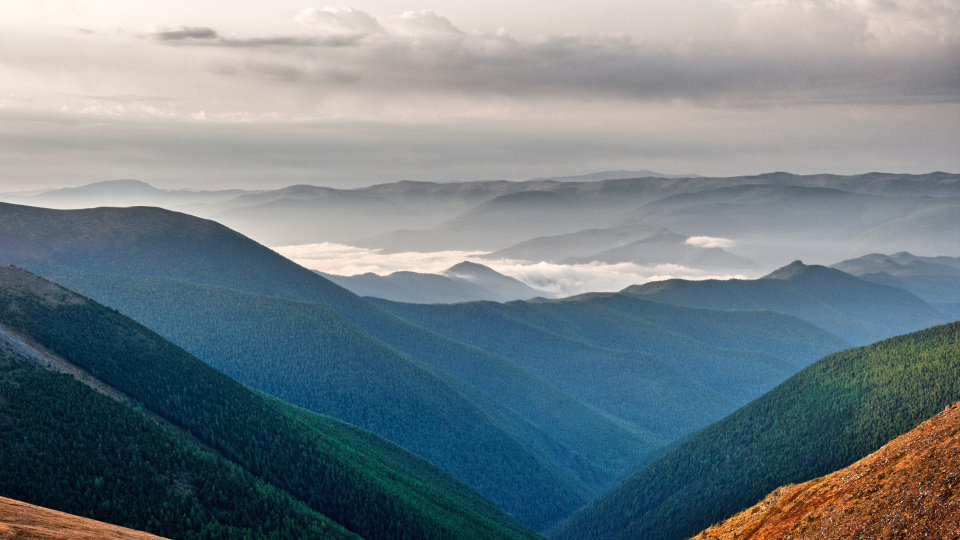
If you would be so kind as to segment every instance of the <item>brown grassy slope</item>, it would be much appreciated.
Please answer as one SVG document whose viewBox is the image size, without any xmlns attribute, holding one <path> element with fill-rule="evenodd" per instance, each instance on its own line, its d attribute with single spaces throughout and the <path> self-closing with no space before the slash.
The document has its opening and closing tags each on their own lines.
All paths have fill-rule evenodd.
<svg viewBox="0 0 960 540">
<path fill-rule="evenodd" d="M 0 539 L 7 540 L 29 539 L 34 540 L 162 540 L 161 537 L 92 520 L 6 498 L 0 497 Z"/>
<path fill-rule="evenodd" d="M 799 485 L 790 485 L 777 489 L 758 504 L 694 536 L 695 540 L 840 539 L 960 539 L 960 403 L 956 403 L 911 431 L 888 443 L 879 450 L 844 469 Z"/>
</svg>

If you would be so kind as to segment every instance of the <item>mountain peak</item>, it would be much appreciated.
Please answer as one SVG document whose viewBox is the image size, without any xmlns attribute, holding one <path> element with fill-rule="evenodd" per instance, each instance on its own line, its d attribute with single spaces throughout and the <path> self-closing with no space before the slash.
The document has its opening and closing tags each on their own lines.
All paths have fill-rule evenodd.
<svg viewBox="0 0 960 540">
<path fill-rule="evenodd" d="M 813 266 L 804 264 L 801 260 L 795 260 L 789 264 L 776 270 L 761 278 L 762 279 L 792 279 L 810 270 Z"/>
</svg>

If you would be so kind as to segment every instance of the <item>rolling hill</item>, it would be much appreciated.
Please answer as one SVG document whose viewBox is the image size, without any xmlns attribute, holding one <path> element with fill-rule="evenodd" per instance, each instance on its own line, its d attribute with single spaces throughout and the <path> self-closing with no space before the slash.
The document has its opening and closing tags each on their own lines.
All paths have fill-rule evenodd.
<svg viewBox="0 0 960 540">
<path fill-rule="evenodd" d="M 806 265 L 798 260 L 760 279 L 752 280 L 715 280 L 693 281 L 675 279 L 632 286 L 624 289 L 624 293 L 638 295 L 646 299 L 683 306 L 727 310 L 767 310 L 792 315 L 837 335 L 851 343 L 860 345 L 942 323 L 947 321 L 948 317 L 914 295 L 904 290 L 862 280 L 841 271 L 818 265 Z"/>
<path fill-rule="evenodd" d="M 850 465 L 960 399 L 960 323 L 952 323 L 834 354 L 821 359 L 761 397 L 731 415 L 701 431 L 574 516 L 551 537 L 556 538 L 624 539 L 629 538 L 678 539 L 687 537 L 752 505 L 778 486 L 810 480 Z"/>
<path fill-rule="evenodd" d="M 126 317 L 23 270 L 0 266 L 0 465 L 0 494 L 17 500 L 173 538 L 324 538 L 491 537 L 533 538 L 537 536 L 440 469 L 389 442 L 347 424 L 296 408 L 243 386 Z"/>
<path fill-rule="evenodd" d="M 960 516 L 960 493 L 956 490 L 958 482 L 955 474 L 943 473 L 960 469 L 960 403 L 953 405 L 909 432 L 886 444 L 878 451 L 841 470 L 805 483 L 779 488 L 753 507 L 698 534 L 693 540 L 724 539 L 758 540 L 807 536 L 829 540 L 855 537 L 876 539 L 913 538 L 948 538 L 956 534 Z"/>
</svg>

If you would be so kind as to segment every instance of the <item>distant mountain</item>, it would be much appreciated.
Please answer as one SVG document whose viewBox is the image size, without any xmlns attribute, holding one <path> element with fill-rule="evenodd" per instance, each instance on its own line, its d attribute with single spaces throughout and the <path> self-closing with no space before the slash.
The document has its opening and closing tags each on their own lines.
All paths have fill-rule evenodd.
<svg viewBox="0 0 960 540">
<path fill-rule="evenodd" d="M 592 254 L 622 246 L 660 234 L 676 234 L 666 229 L 650 230 L 643 227 L 624 226 L 605 229 L 587 229 L 567 234 L 537 237 L 482 256 L 489 259 L 515 259 L 536 262 L 542 261 L 558 263 L 565 260 L 587 258 Z"/>
<path fill-rule="evenodd" d="M 128 179 L 98 182 L 78 187 L 47 190 L 37 193 L 18 193 L 0 194 L 0 201 L 52 208 L 71 209 L 107 206 L 174 206 L 188 204 L 209 204 L 225 201 L 243 194 L 252 192 L 234 189 L 211 191 L 177 190 L 167 190 L 159 189 L 141 181 Z"/>
<path fill-rule="evenodd" d="M 889 339 L 866 347 L 842 351 L 819 360 L 758 399 L 698 433 L 571 518 L 552 537 L 558 540 L 588 538 L 599 540 L 637 538 L 656 540 L 685 538 L 756 503 L 770 491 L 782 485 L 807 481 L 850 465 L 960 399 L 960 322 Z"/>
<path fill-rule="evenodd" d="M 414 305 L 377 301 L 382 308 L 419 326 L 510 359 L 573 396 L 609 414 L 670 439 L 683 435 L 718 419 L 756 397 L 821 356 L 848 346 L 843 340 L 794 318 L 767 312 L 727 312 L 685 308 L 650 302 L 631 295 L 596 294 L 555 301 L 515 302 L 500 304 L 487 302 L 453 305 Z"/>
<path fill-rule="evenodd" d="M 598 172 L 581 175 L 532 179 L 532 181 L 547 180 L 561 182 L 585 182 L 620 179 L 645 178 L 703 178 L 695 174 L 667 174 L 659 173 L 644 169 L 639 171 L 628 171 L 622 170 Z"/>
<path fill-rule="evenodd" d="M 105 538 L 116 540 L 162 540 L 161 537 L 49 509 L 6 498 L 0 496 L 0 534 L 8 538 L 25 538 L 44 540 L 101 540 Z"/>
<path fill-rule="evenodd" d="M 564 260 L 569 263 L 586 263 L 597 261 L 613 264 L 627 262 L 642 265 L 677 264 L 704 270 L 740 271 L 757 267 L 755 262 L 733 254 L 720 247 L 708 247 L 688 244 L 691 237 L 674 233 L 661 233 L 656 235 L 631 242 L 625 245 L 614 247 L 585 256 Z"/>
<path fill-rule="evenodd" d="M 542 296 L 544 293 L 530 287 L 520 281 L 497 272 L 488 267 L 474 263 L 462 262 L 439 274 L 421 273 L 402 271 L 383 276 L 371 273 L 348 276 L 343 276 L 321 273 L 326 278 L 358 295 L 385 299 L 399 302 L 422 303 L 454 303 L 484 300 L 500 302 Z"/>
<path fill-rule="evenodd" d="M 452 266 L 442 273 L 448 277 L 468 282 L 495 292 L 504 300 L 513 300 L 534 298 L 545 294 L 516 279 L 500 273 L 487 266 L 472 262 L 465 261 Z"/>
<path fill-rule="evenodd" d="M 954 491 L 955 480 L 942 472 L 960 470 L 960 403 L 956 403 L 911 431 L 886 444 L 878 451 L 841 470 L 805 483 L 779 488 L 753 507 L 694 536 L 697 540 L 738 538 L 752 540 L 809 536 L 827 540 L 858 537 L 867 538 L 888 538 L 905 535 L 945 538 L 955 535 L 960 518 L 960 492 Z"/>
<path fill-rule="evenodd" d="M 397 318 L 335 284 L 239 234 L 213 222 L 165 210 L 148 208 L 71 210 L 51 210 L 0 204 L 0 254 L 3 260 L 42 274 L 61 277 L 91 275 L 137 278 L 155 277 L 326 306 L 342 315 L 360 330 L 348 332 L 372 351 L 390 349 L 388 356 L 409 370 L 435 370 L 476 408 L 481 410 L 492 427 L 473 424 L 477 437 L 470 447 L 482 447 L 480 434 L 496 432 L 518 441 L 548 440 L 538 447 L 550 457 L 553 480 L 519 481 L 493 458 L 488 461 L 494 468 L 475 467 L 458 469 L 470 483 L 532 527 L 546 527 L 583 502 L 583 493 L 595 493 L 612 484 L 657 445 L 657 441 L 593 410 L 506 359 L 438 335 Z M 253 365 L 260 357 L 250 352 L 260 348 L 238 349 L 219 332 L 196 333 L 202 325 L 190 323 L 176 301 L 189 301 L 190 296 L 165 293 L 165 287 L 126 288 L 134 300 L 148 293 L 154 295 L 150 303 L 127 301 L 126 307 L 142 306 L 141 320 L 165 321 L 186 332 L 178 344 L 189 347 L 207 344 L 207 350 Z M 245 311 L 252 317 L 244 323 L 257 330 L 244 340 L 273 326 L 256 310 L 258 299 L 251 299 Z M 332 338 L 354 347 L 339 335 L 342 325 L 316 326 L 307 335 Z M 229 310 L 214 311 L 204 325 L 236 328 Z M 566 477 L 570 491 L 544 498 L 541 485 L 556 485 L 557 475 Z M 277 329 L 275 339 L 296 346 L 300 325 Z M 300 352 L 331 360 L 349 350 L 309 348 Z M 462 460 L 463 449 L 455 445 L 438 446 L 452 463 Z M 124 292 L 123 288 L 84 289 L 109 304 L 108 292 Z M 296 322 L 298 310 L 284 311 L 284 317 Z M 285 375 L 295 384 L 300 366 Z M 301 307 L 316 316 L 324 311 L 308 305 Z M 503 438 L 494 448 L 516 448 Z M 282 347 L 265 350 L 275 360 Z M 404 402 L 413 403 L 419 397 L 411 394 Z M 386 373 L 371 369 L 379 377 Z"/>
<path fill-rule="evenodd" d="M 502 535 L 530 539 L 536 536 L 473 491 L 433 465 L 366 431 L 292 406 L 243 386 L 128 318 L 19 268 L 0 266 L 0 423 L 0 494 L 18 500 L 174 538 L 360 538 L 448 537 L 477 538 Z"/>
<path fill-rule="evenodd" d="M 942 310 L 949 309 L 949 305 L 960 302 L 960 258 L 942 256 L 934 257 L 919 257 L 906 252 L 900 252 L 892 255 L 872 254 L 855 259 L 849 259 L 831 266 L 868 281 L 901 288 L 909 291 Z"/>
<path fill-rule="evenodd" d="M 639 295 L 646 299 L 683 306 L 716 309 L 758 310 L 763 309 L 792 315 L 833 333 L 853 344 L 864 344 L 945 322 L 947 317 L 916 296 L 904 290 L 862 280 L 841 271 L 817 265 L 806 265 L 798 260 L 762 278 L 754 280 L 715 280 L 693 281 L 672 279 L 627 287 L 623 293 Z"/>
<path fill-rule="evenodd" d="M 307 186 L 296 186 L 267 193 L 246 195 L 232 200 L 226 204 L 236 207 L 220 212 L 203 211 L 211 218 L 239 232 L 253 236 L 263 243 L 274 246 L 317 243 L 322 242 L 353 243 L 373 235 L 380 234 L 393 230 L 426 226 L 432 223 L 416 212 L 398 203 L 362 192 Z"/>
</svg>

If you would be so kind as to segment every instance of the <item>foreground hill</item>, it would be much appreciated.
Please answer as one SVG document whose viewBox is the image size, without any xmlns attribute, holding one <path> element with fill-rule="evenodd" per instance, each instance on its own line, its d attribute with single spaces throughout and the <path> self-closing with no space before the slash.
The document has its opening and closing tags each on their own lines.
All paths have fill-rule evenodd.
<svg viewBox="0 0 960 540">
<path fill-rule="evenodd" d="M 493 536 L 532 538 L 536 536 L 486 500 L 433 465 L 380 438 L 349 425 L 296 408 L 252 390 L 232 380 L 127 317 L 13 266 L 0 268 L 0 494 L 26 502 L 174 538 L 487 538 Z"/>
<path fill-rule="evenodd" d="M 59 540 L 162 540 L 161 537 L 88 519 L 6 498 L 0 496 L 0 538 L 10 539 Z"/>
<path fill-rule="evenodd" d="M 753 504 L 775 488 L 786 484 L 806 481 L 850 465 L 960 399 L 960 323 L 953 323 L 890 339 L 865 347 L 842 351 L 819 360 L 773 390 L 697 434 L 582 511 L 576 513 L 554 536 L 559 539 L 591 538 L 600 539 L 683 539 Z"/>
<path fill-rule="evenodd" d="M 486 371 L 503 396 L 518 396 L 509 408 L 498 406 L 446 374 L 414 360 L 372 338 L 325 306 L 158 278 L 124 278 L 113 276 L 73 276 L 58 278 L 61 283 L 127 314 L 236 380 L 306 409 L 333 416 L 377 433 L 434 462 L 520 517 L 539 525 L 560 518 L 616 482 L 615 472 L 625 470 L 643 455 L 638 449 L 654 450 L 656 438 L 637 435 L 505 360 L 467 368 Z M 537 409 L 536 425 L 523 421 L 514 410 L 522 410 L 532 419 Z M 484 447 L 485 451 L 467 451 L 463 449 Z"/>
<path fill-rule="evenodd" d="M 847 538 L 895 539 L 947 538 L 956 535 L 960 519 L 960 493 L 956 476 L 944 472 L 960 470 L 960 402 L 852 465 L 829 475 L 797 485 L 789 485 L 775 491 L 755 506 L 718 525 L 713 526 L 693 538 L 700 540 L 759 540 L 807 536 L 827 540 Z"/>
<path fill-rule="evenodd" d="M 730 310 L 769 310 L 794 316 L 837 335 L 851 343 L 860 345 L 947 322 L 948 317 L 914 295 L 904 290 L 859 279 L 839 270 L 796 261 L 762 278 L 754 280 L 715 280 L 693 281 L 676 279 L 631 286 L 621 291 L 655 301 L 690 307 Z"/>
<path fill-rule="evenodd" d="M 597 408 L 666 438 L 678 437 L 725 416 L 823 355 L 848 347 L 847 342 L 795 318 L 770 312 L 733 312 L 687 308 L 651 302 L 636 296 L 623 294 L 589 294 L 563 300 L 499 303 L 485 302 L 451 305 L 420 305 L 375 301 L 382 308 L 415 324 L 514 361 L 573 396 Z"/>
<path fill-rule="evenodd" d="M 387 357 L 396 368 L 424 375 L 424 365 L 443 373 L 447 381 L 431 376 L 428 388 L 457 386 L 457 409 L 473 408 L 475 413 L 461 417 L 478 420 L 449 430 L 476 434 L 465 446 L 488 449 L 486 459 L 492 464 L 512 462 L 510 453 L 537 432 L 554 462 L 564 463 L 564 471 L 555 471 L 554 479 L 572 470 L 580 486 L 571 490 L 558 489 L 562 496 L 543 497 L 543 489 L 557 487 L 555 480 L 531 481 L 523 479 L 529 471 L 514 470 L 522 476 L 512 476 L 502 467 L 451 470 L 529 526 L 542 528 L 560 519 L 586 501 L 584 493 L 595 493 L 612 485 L 650 450 L 649 440 L 584 405 L 508 360 L 428 331 L 400 319 L 271 250 L 215 222 L 157 208 L 104 208 L 64 211 L 0 204 L 0 253 L 5 261 L 46 276 L 108 275 L 128 277 L 156 277 L 314 304 L 333 310 L 356 326 L 349 333 L 353 343 L 340 333 L 341 324 L 315 326 L 310 334 L 343 347 L 315 348 L 309 353 L 332 361 L 340 355 L 355 357 L 350 351 L 360 341 L 369 350 L 385 351 L 366 360 L 370 362 Z M 205 333 L 207 351 L 220 350 L 251 365 L 259 358 L 231 345 L 224 333 Z M 216 310 L 214 303 L 204 308 L 214 312 L 204 323 L 226 329 L 237 328 L 231 310 Z M 175 303 L 192 297 L 166 293 L 160 288 L 148 288 L 159 302 L 140 306 L 158 306 L 154 316 L 164 313 L 161 303 L 175 310 Z M 446 453 L 443 463 L 462 462 L 464 451 L 460 444 L 433 443 Z M 369 399 L 369 411 L 378 410 L 373 396 L 361 384 L 343 390 Z M 299 335 L 293 332 L 273 337 L 305 351 L 308 344 L 298 344 Z M 384 379 L 388 385 L 396 371 L 383 371 L 383 364 L 364 372 Z M 190 331 L 189 311 L 177 311 L 170 319 Z M 426 411 L 411 406 L 397 412 L 413 420 Z M 306 308 L 316 320 L 329 320 L 322 309 Z M 244 322 L 266 336 L 271 325 L 256 326 L 250 318 Z M 299 367 L 294 366 L 283 376 L 295 383 Z M 402 403 L 431 399 L 413 392 Z M 245 312 L 262 319 L 251 299 Z M 405 440 L 415 439 L 421 431 L 415 426 Z M 480 435 L 499 432 L 496 443 Z M 191 347 L 190 342 L 170 334 L 180 344 Z M 286 312 L 286 320 L 296 320 L 296 313 Z M 164 316 L 148 319 L 148 312 L 140 320 L 164 320 Z M 209 343 L 228 341 L 218 349 Z"/>
</svg>

